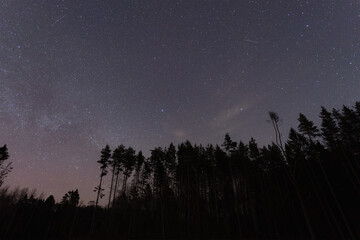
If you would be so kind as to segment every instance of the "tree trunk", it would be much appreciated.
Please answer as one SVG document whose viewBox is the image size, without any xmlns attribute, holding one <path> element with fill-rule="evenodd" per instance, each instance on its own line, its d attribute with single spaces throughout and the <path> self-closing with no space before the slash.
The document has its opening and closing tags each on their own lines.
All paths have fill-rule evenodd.
<svg viewBox="0 0 360 240">
<path fill-rule="evenodd" d="M 108 208 L 110 208 L 111 202 L 112 193 L 113 189 L 113 184 L 115 172 L 115 168 L 113 168 L 111 182 L 110 191 L 109 195 Z"/>
</svg>

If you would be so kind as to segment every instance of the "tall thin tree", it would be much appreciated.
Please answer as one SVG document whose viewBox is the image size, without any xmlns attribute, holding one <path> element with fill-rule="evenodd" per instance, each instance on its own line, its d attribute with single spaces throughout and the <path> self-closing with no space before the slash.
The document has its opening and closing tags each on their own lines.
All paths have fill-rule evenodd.
<svg viewBox="0 0 360 240">
<path fill-rule="evenodd" d="M 12 169 L 11 162 L 6 164 L 3 163 L 9 158 L 9 157 L 7 145 L 2 146 L 4 147 L 0 147 L 0 187 L 1 187 L 4 181 L 4 180 L 8 174 Z"/>
<path fill-rule="evenodd" d="M 99 161 L 97 161 L 100 165 L 101 172 L 100 175 L 100 180 L 99 184 L 95 189 L 94 191 L 97 191 L 97 196 L 95 204 L 95 208 L 96 207 L 98 206 L 99 198 L 101 198 L 105 195 L 101 192 L 103 192 L 102 183 L 103 177 L 107 175 L 107 169 L 109 161 L 111 155 L 111 151 L 109 145 L 106 145 L 105 148 L 102 149 L 101 153 L 101 157 Z"/>
</svg>

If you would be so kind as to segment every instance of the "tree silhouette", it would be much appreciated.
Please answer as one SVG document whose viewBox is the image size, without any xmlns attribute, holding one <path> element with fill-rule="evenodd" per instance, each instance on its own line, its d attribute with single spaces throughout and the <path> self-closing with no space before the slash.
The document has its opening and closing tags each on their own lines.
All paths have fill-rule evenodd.
<svg viewBox="0 0 360 240">
<path fill-rule="evenodd" d="M 11 162 L 6 164 L 5 163 L 5 162 L 9 157 L 7 146 L 7 145 L 2 146 L 4 147 L 0 147 L 0 187 L 3 185 L 4 181 L 4 180 L 9 173 L 10 173 L 12 169 L 11 164 L 12 164 Z"/>
<path fill-rule="evenodd" d="M 53 195 L 50 195 L 45 201 L 44 203 L 46 203 L 44 204 L 52 208 L 53 207 L 55 206 L 55 199 Z"/>
<path fill-rule="evenodd" d="M 151 192 L 150 184 L 149 180 L 151 176 L 152 170 L 150 162 L 148 159 L 145 159 L 143 166 L 143 169 L 141 170 L 140 177 L 140 183 L 141 193 L 144 195 L 149 195 L 149 189 Z"/>
<path fill-rule="evenodd" d="M 125 151 L 123 163 L 123 176 L 124 174 L 122 189 L 122 193 L 125 194 L 126 194 L 127 185 L 127 181 L 130 176 L 131 176 L 133 169 L 135 165 L 136 160 L 135 151 L 133 148 L 130 147 L 125 150 Z"/>
<path fill-rule="evenodd" d="M 284 156 L 285 156 L 285 152 L 283 148 L 282 139 L 282 135 L 280 131 L 279 126 L 280 119 L 277 113 L 272 111 L 269 111 L 270 122 L 272 123 L 275 132 L 276 138 L 276 144 L 279 148 Z"/>
<path fill-rule="evenodd" d="M 232 141 L 230 136 L 227 132 L 225 136 L 224 143 L 221 145 L 225 147 L 225 150 L 229 152 L 234 150 L 236 148 L 237 144 L 237 143 Z"/>
<path fill-rule="evenodd" d="M 317 127 L 315 126 L 313 122 L 308 120 L 304 115 L 300 113 L 298 118 L 299 124 L 298 128 L 299 132 L 307 136 L 311 142 L 315 137 L 317 137 L 319 135 L 319 131 Z"/>
<path fill-rule="evenodd" d="M 80 197 L 78 191 L 78 189 L 74 190 L 72 190 L 68 192 L 63 196 L 61 202 L 59 202 L 63 205 L 77 206 L 79 203 Z M 53 200 L 50 199 L 48 202 Z M 50 195 L 49 199 L 50 197 L 51 197 Z"/>
<path fill-rule="evenodd" d="M 136 157 L 135 167 L 134 167 L 135 172 L 133 182 L 132 190 L 133 194 L 132 193 L 133 197 L 138 197 L 139 193 L 140 183 L 140 176 L 141 170 L 143 166 L 145 161 L 145 157 L 143 156 L 142 151 L 139 151 Z"/>
<path fill-rule="evenodd" d="M 109 195 L 108 206 L 109 208 L 111 205 L 112 197 L 115 198 L 116 190 L 117 182 L 118 176 L 121 170 L 121 149 L 123 148 L 125 148 L 121 145 L 113 151 L 112 157 L 109 159 L 108 164 L 111 168 L 112 175 L 111 176 L 111 182 Z M 115 186 L 114 183 L 114 179 L 115 181 Z M 115 179 L 113 178 L 116 177 Z M 115 192 L 114 190 L 115 188 Z"/>
<path fill-rule="evenodd" d="M 322 107 L 320 112 L 321 124 L 320 132 L 314 123 L 300 113 L 298 128 L 291 128 L 282 150 L 281 134 L 279 130 L 279 116 L 274 113 L 271 117 L 277 140 L 261 147 L 252 137 L 249 142 L 233 141 L 228 132 L 222 145 L 198 145 L 185 141 L 176 146 L 172 143 L 166 147 L 157 147 L 150 150 L 150 156 L 146 158 L 140 150 L 137 154 L 134 149 L 121 145 L 114 150 L 110 160 L 110 150 L 108 146 L 102 149 L 100 162 L 100 184 L 96 190 L 102 189 L 101 183 L 106 179 L 107 167 L 112 170 L 109 203 L 108 207 L 95 206 L 95 201 L 87 206 L 79 205 L 79 196 L 77 190 L 67 192 L 59 205 L 51 195 L 45 200 L 32 191 L 16 189 L 12 192 L 6 187 L 0 188 L 0 239 L 91 239 L 106 238 L 111 239 L 142 238 L 211 238 L 268 239 L 307 239 L 311 238 L 330 239 L 359 239 L 360 192 L 359 143 L 360 103 L 356 103 L 354 107 L 343 107 L 330 112 Z M 117 194 L 117 182 L 122 182 L 121 195 Z M 0 159 L 5 159 L 8 154 L 2 154 Z M 128 190 L 127 183 L 131 179 L 131 186 Z"/>
<path fill-rule="evenodd" d="M 95 208 L 96 207 L 98 206 L 99 198 L 101 198 L 105 195 L 101 192 L 103 192 L 102 183 L 103 177 L 106 176 L 107 172 L 107 168 L 109 160 L 111 155 L 111 151 L 108 145 L 106 145 L 104 149 L 102 149 L 101 153 L 101 157 L 99 161 L 97 161 L 100 165 L 101 172 L 100 175 L 100 180 L 99 184 L 95 189 L 94 191 L 96 192 L 97 190 L 97 196 L 95 204 Z"/>
<path fill-rule="evenodd" d="M 322 121 L 321 124 L 321 134 L 327 146 L 328 147 L 334 149 L 337 145 L 340 139 L 339 133 L 339 129 L 335 120 L 334 119 L 333 115 L 329 112 L 323 107 L 321 107 L 320 117 Z"/>
<path fill-rule="evenodd" d="M 113 173 L 115 173 L 115 183 L 113 187 L 113 202 L 116 198 L 117 190 L 118 186 L 118 182 L 120 173 L 123 172 L 124 168 L 123 166 L 124 162 L 125 155 L 126 149 L 124 145 L 120 145 L 114 150 L 113 155 Z"/>
</svg>

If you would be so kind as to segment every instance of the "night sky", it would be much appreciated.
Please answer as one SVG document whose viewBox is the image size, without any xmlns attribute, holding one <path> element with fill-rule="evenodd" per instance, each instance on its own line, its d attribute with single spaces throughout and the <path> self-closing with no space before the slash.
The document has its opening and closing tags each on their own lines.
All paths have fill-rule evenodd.
<svg viewBox="0 0 360 240">
<path fill-rule="evenodd" d="M 101 149 L 108 143 L 112 149 L 120 144 L 142 150 L 147 157 L 151 149 L 158 146 L 166 147 L 171 141 L 176 144 L 187 139 L 194 143 L 222 143 L 225 133 L 229 132 L 233 139 L 247 141 L 253 136 L 260 145 L 271 143 L 274 138 L 272 126 L 267 122 L 269 110 L 278 112 L 282 120 L 281 129 L 286 138 L 290 126 L 296 127 L 299 111 L 318 124 L 320 107 L 337 108 L 360 100 L 360 2 L 353 0 L 325 0 L 211 1 L 154 1 L 104 1 L 84 0 L 74 1 L 36 0 L 18 1 L 5 0 L 0 2 L 0 145 L 7 144 L 14 170 L 4 182 L 12 187 L 26 187 L 54 195 L 57 201 L 68 191 L 78 188 L 81 199 L 85 204 L 96 197 L 92 190 L 98 183 L 100 171 L 97 162 Z"/>
</svg>

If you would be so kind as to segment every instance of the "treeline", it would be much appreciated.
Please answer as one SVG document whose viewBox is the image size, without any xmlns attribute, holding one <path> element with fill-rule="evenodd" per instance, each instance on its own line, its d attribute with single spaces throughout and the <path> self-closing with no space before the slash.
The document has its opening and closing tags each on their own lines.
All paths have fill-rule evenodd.
<svg viewBox="0 0 360 240">
<path fill-rule="evenodd" d="M 96 197 L 91 206 L 78 206 L 78 194 L 75 202 L 70 200 L 76 191 L 71 191 L 63 202 L 56 205 L 54 200 L 23 200 L 3 191 L 0 195 L 0 238 L 21 238 L 25 236 L 33 236 L 37 238 L 88 238 L 93 239 L 136 238 L 270 238 L 327 238 L 356 239 L 360 237 L 360 101 L 353 106 L 330 111 L 324 108 L 320 111 L 321 126 L 317 127 L 301 113 L 298 118 L 299 122 L 297 129 L 291 129 L 287 139 L 283 139 L 279 124 L 279 116 L 273 112 L 269 113 L 271 123 L 275 131 L 276 141 L 267 146 L 259 147 L 253 138 L 248 142 L 234 142 L 227 133 L 222 145 L 195 145 L 187 141 L 175 147 L 172 143 L 168 147 L 152 149 L 150 158 L 145 158 L 141 152 L 137 152 L 132 148 L 121 145 L 113 150 L 106 146 L 101 152 L 99 163 L 99 185 L 95 187 Z M 98 203 L 101 198 L 106 198 L 106 206 L 99 208 Z M 104 178 L 111 181 L 108 189 L 103 186 Z"/>
</svg>

